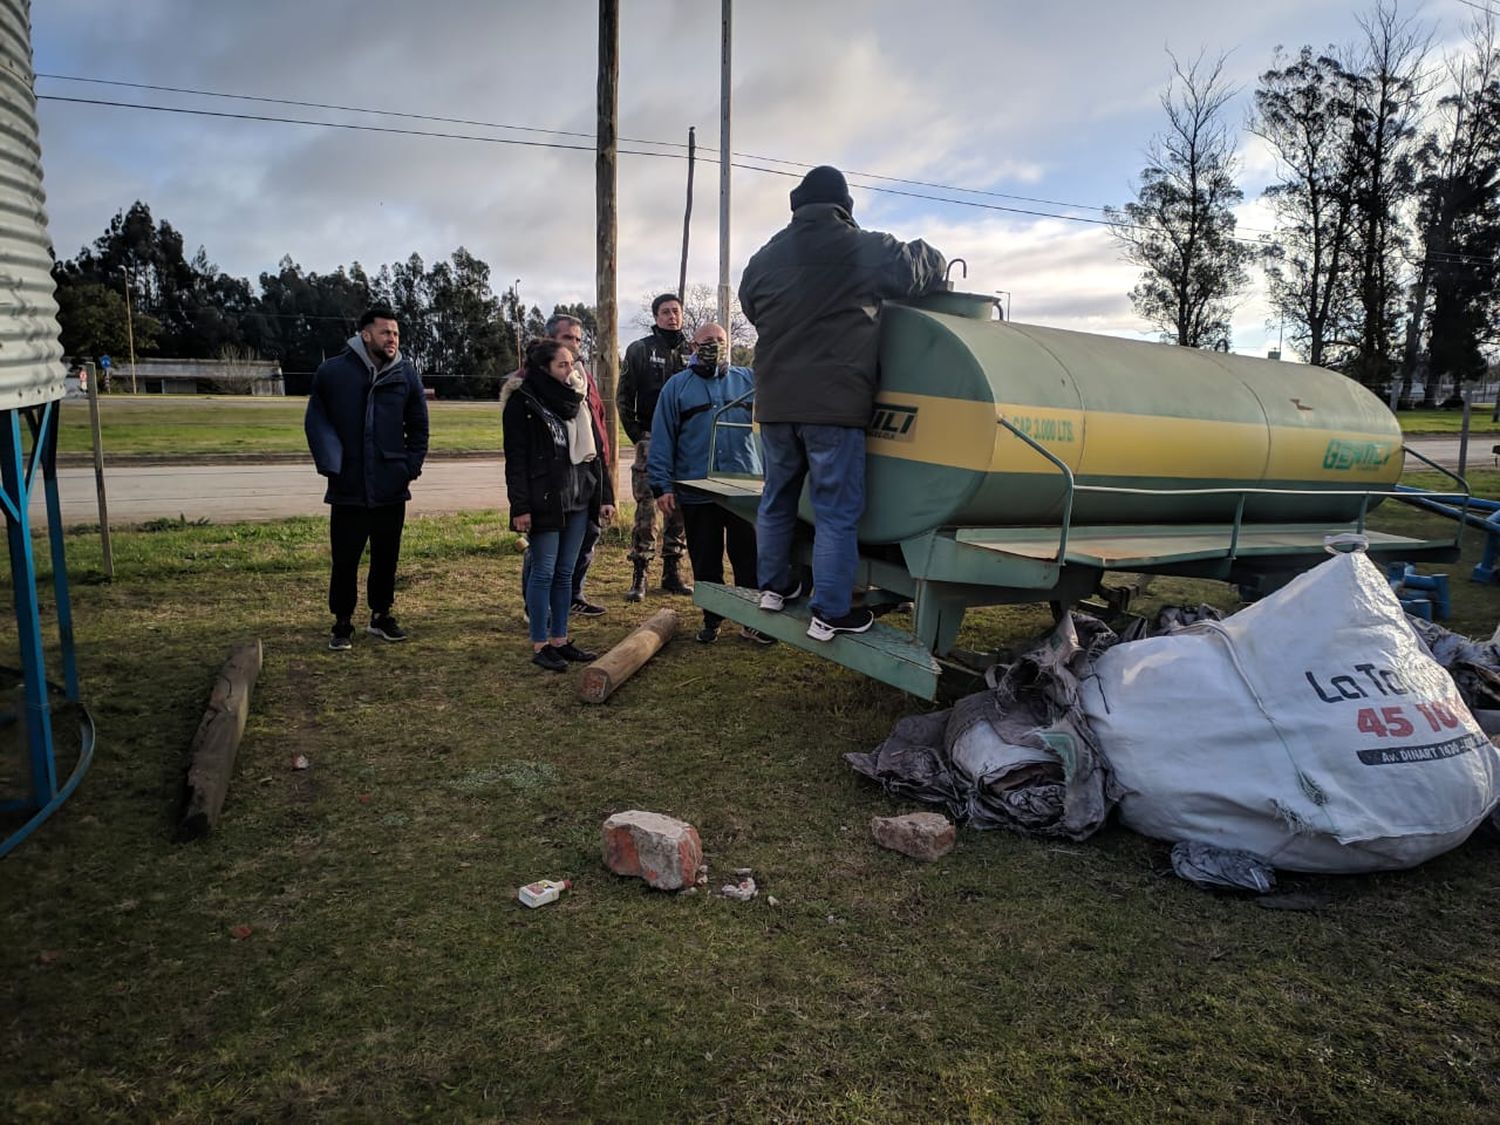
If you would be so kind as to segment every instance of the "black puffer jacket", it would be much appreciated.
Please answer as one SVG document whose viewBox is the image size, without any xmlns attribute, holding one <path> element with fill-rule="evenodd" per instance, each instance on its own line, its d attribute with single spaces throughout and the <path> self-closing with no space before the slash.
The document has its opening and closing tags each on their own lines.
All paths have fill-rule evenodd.
<svg viewBox="0 0 1500 1125">
<path fill-rule="evenodd" d="M 918 296 L 941 284 L 946 263 L 942 254 L 918 239 L 906 244 L 887 234 L 861 230 L 842 205 L 821 202 L 797 208 L 790 223 L 749 259 L 738 292 L 743 311 L 759 333 L 754 355 L 756 420 L 866 427 L 872 415 L 877 376 L 878 308 L 882 300 Z"/>
<path fill-rule="evenodd" d="M 592 520 L 598 524 L 601 505 L 614 503 L 614 488 L 600 458 L 574 467 L 570 460 L 566 434 L 562 421 L 544 406 L 524 380 L 508 394 L 502 412 L 505 461 L 505 477 L 511 518 L 530 514 L 534 531 L 561 530 L 566 522 L 568 496 L 580 485 L 588 495 L 586 506 Z M 586 404 L 582 404 L 577 417 L 593 426 L 596 447 L 603 448 L 598 428 Z M 581 482 L 574 474 L 582 474 Z"/>
<path fill-rule="evenodd" d="M 627 348 L 621 371 L 616 399 L 621 425 L 633 444 L 650 437 L 657 400 L 667 379 L 687 366 L 687 343 L 684 333 L 654 327 L 651 334 L 632 343 Z"/>
<path fill-rule="evenodd" d="M 358 334 L 350 339 L 345 351 L 321 364 L 314 377 L 305 415 L 305 434 L 318 471 L 328 479 L 325 503 L 373 507 L 410 500 L 409 483 L 420 475 L 429 445 L 429 425 L 424 390 L 415 368 L 399 354 L 377 373 L 373 367 Z"/>
</svg>

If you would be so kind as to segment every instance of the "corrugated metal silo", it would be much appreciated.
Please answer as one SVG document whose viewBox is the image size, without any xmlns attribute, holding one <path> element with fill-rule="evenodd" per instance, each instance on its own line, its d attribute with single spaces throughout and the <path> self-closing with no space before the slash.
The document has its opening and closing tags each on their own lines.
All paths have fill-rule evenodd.
<svg viewBox="0 0 1500 1125">
<path fill-rule="evenodd" d="M 65 383 L 51 269 L 50 241 L 46 228 L 40 147 L 34 90 L 28 0 L 0 0 L 0 410 L 19 408 L 63 398 Z"/>
</svg>

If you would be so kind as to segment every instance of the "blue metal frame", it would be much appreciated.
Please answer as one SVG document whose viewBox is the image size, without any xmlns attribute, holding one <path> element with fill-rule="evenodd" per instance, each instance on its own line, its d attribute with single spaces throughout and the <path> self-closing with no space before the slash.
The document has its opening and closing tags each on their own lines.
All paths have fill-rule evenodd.
<svg viewBox="0 0 1500 1125">
<path fill-rule="evenodd" d="M 11 851 L 71 796 L 92 763 L 96 735 L 92 719 L 81 705 L 56 468 L 58 401 L 0 412 L 0 507 L 5 515 L 22 671 L 22 722 L 30 765 L 31 789 L 25 797 L 0 803 L 0 812 L 32 812 L 33 816 L 0 843 L 0 857 Z M 43 644 L 29 509 L 38 466 L 42 473 L 64 677 L 62 695 L 79 709 L 81 738 L 80 755 L 71 775 L 59 786 L 54 748 L 51 707 Z M 26 454 L 22 428 L 24 418 L 31 438 L 30 454 Z"/>
</svg>

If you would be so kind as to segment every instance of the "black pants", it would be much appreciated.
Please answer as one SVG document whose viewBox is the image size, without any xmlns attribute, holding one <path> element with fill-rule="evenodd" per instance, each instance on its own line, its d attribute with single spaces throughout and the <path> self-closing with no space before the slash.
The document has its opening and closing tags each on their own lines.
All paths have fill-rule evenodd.
<svg viewBox="0 0 1500 1125">
<path fill-rule="evenodd" d="M 337 620 L 351 619 L 356 605 L 359 563 L 367 541 L 371 548 L 366 590 L 368 608 L 376 615 L 388 613 L 393 606 L 395 578 L 405 517 L 405 501 L 373 508 L 351 505 L 332 505 L 330 515 L 332 562 L 328 601 L 329 609 Z"/>
<path fill-rule="evenodd" d="M 755 530 L 752 524 L 715 503 L 682 504 L 687 551 L 692 565 L 694 581 L 724 582 L 723 557 L 727 549 L 736 585 L 753 589 L 757 589 L 757 556 Z M 704 624 L 713 628 L 723 621 L 723 617 L 704 611 Z"/>
</svg>

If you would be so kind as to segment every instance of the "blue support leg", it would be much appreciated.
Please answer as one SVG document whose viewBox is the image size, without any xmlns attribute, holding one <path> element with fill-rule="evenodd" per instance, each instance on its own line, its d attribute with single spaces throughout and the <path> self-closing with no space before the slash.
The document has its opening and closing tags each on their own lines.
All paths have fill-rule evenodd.
<svg viewBox="0 0 1500 1125">
<path fill-rule="evenodd" d="M 65 557 L 63 525 L 57 479 L 56 452 L 58 437 L 58 421 L 57 402 L 48 403 L 39 439 L 42 443 L 42 469 L 49 538 L 66 698 L 71 702 L 80 702 L 80 695 L 68 576 Z"/>
<path fill-rule="evenodd" d="M 49 806 L 57 792 L 55 761 L 53 752 L 50 706 L 47 696 L 45 666 L 36 589 L 36 571 L 30 535 L 28 495 L 19 410 L 10 410 L 0 425 L 0 484 L 6 499 L 6 520 L 19 644 L 23 673 L 23 719 L 31 766 L 32 804 L 38 808 Z"/>
</svg>

